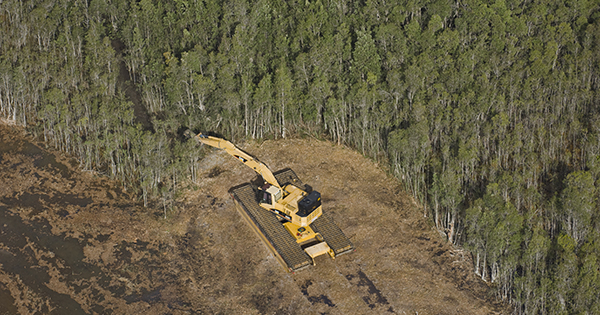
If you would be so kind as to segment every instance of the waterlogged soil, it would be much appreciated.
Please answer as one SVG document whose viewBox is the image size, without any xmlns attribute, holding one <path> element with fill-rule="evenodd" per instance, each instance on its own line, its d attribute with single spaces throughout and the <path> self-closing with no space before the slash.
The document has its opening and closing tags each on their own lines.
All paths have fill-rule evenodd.
<svg viewBox="0 0 600 315">
<path fill-rule="evenodd" d="M 473 274 L 473 263 L 470 255 L 449 245 L 430 225 L 410 196 L 403 191 L 398 183 L 374 163 L 347 148 L 316 140 L 282 140 L 248 144 L 243 147 L 275 170 L 291 167 L 304 182 L 321 192 L 325 211 L 354 243 L 357 251 L 332 259 L 325 255 L 316 258 L 316 265 L 293 274 L 287 273 L 238 213 L 228 192 L 229 188 L 254 179 L 255 174 L 233 158 L 221 152 L 207 148 L 207 157 L 201 161 L 197 182 L 185 184 L 183 196 L 164 216 L 163 208 L 144 208 L 137 196 L 99 174 L 78 169 L 79 162 L 44 147 L 15 126 L 0 125 L 0 314 L 203 314 L 505 314 L 507 309 L 493 299 L 490 288 Z"/>
</svg>

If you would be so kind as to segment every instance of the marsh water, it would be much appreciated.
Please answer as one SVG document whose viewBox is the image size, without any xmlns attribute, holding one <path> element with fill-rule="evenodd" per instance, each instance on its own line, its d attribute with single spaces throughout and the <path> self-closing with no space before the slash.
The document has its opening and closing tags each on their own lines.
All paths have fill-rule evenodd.
<svg viewBox="0 0 600 315">
<path fill-rule="evenodd" d="M 67 314 L 112 313 L 115 307 L 108 307 L 102 303 L 109 296 L 126 304 L 138 301 L 157 299 L 156 290 L 141 287 L 133 291 L 127 271 L 122 271 L 123 265 L 131 265 L 132 252 L 153 254 L 148 242 L 137 240 L 133 242 L 109 238 L 114 234 L 110 225 L 104 224 L 102 229 L 98 229 L 102 216 L 93 212 L 136 212 L 137 202 L 115 200 L 115 196 L 123 195 L 115 184 L 96 176 L 86 176 L 76 172 L 77 160 L 62 157 L 44 148 L 25 134 L 0 125 L 0 314 Z M 89 258 L 104 255 L 105 260 Z"/>
</svg>

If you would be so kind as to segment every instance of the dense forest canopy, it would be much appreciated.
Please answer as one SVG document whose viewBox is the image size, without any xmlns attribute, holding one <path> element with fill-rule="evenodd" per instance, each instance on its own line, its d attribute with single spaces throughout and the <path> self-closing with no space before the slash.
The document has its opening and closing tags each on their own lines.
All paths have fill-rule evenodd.
<svg viewBox="0 0 600 315">
<path fill-rule="evenodd" d="M 58 0 L 32 1 L 2 0 L 0 6 L 0 115 L 28 128 L 54 146 L 80 158 L 82 168 L 102 171 L 130 188 L 138 189 L 145 203 L 155 200 L 167 207 L 185 178 L 195 180 L 195 167 L 202 154 L 199 148 L 181 138 L 184 129 L 217 131 L 235 142 L 245 138 L 276 138 L 310 134 L 354 147 L 374 159 L 389 162 L 391 170 L 423 205 L 425 215 L 454 243 L 472 251 L 476 273 L 496 287 L 497 296 L 514 305 L 515 314 L 600 314 L 600 218 L 598 207 L 600 168 L 600 0 L 562 1 L 467 0 L 381 1 L 306 0 L 302 1 L 242 0 L 139 0 Z"/>
</svg>

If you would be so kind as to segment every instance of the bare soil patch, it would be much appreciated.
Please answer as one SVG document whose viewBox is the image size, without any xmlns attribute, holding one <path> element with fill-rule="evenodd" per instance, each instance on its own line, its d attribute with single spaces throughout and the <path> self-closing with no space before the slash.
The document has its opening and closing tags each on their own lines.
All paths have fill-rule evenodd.
<svg viewBox="0 0 600 315">
<path fill-rule="evenodd" d="M 303 181 L 321 192 L 325 211 L 355 244 L 356 251 L 333 260 L 326 256 L 317 257 L 317 264 L 295 274 L 288 274 L 238 214 L 227 191 L 231 187 L 255 179 L 254 172 L 223 152 L 208 149 L 209 155 L 202 160 L 198 183 L 189 185 L 175 208 L 162 219 L 162 211 L 143 208 L 136 197 L 123 190 L 119 184 L 93 173 L 77 170 L 78 162 L 46 149 L 13 126 L 0 125 L 0 314 L 224 314 L 425 314 L 503 314 L 507 309 L 495 302 L 487 285 L 474 276 L 470 255 L 447 244 L 422 216 L 422 212 L 398 184 L 375 164 L 349 149 L 316 140 L 281 140 L 247 144 L 244 149 L 258 157 L 275 171 L 290 166 Z"/>
</svg>

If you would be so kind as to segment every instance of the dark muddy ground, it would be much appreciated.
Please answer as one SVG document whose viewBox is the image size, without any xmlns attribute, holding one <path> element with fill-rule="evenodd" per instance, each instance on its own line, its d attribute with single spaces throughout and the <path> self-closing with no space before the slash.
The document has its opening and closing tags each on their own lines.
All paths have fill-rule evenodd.
<svg viewBox="0 0 600 315">
<path fill-rule="evenodd" d="M 410 197 L 400 189 L 398 183 L 389 177 L 372 162 L 345 148 L 314 140 L 269 141 L 245 146 L 246 150 L 260 158 L 275 170 L 287 167 L 294 169 L 301 179 L 322 193 L 325 211 L 354 242 L 356 251 L 333 260 L 325 255 L 317 258 L 316 265 L 295 274 L 288 274 L 237 213 L 227 191 L 231 187 L 253 179 L 253 171 L 221 152 L 212 152 L 201 163 L 202 170 L 197 185 L 191 185 L 178 205 L 163 218 L 161 210 L 144 209 L 138 200 L 116 183 L 94 173 L 77 170 L 78 162 L 44 149 L 43 145 L 33 141 L 16 127 L 0 125 L 0 314 L 378 314 L 506 314 L 506 309 L 491 298 L 489 288 L 473 275 L 470 255 L 447 244 L 430 226 Z"/>
</svg>

